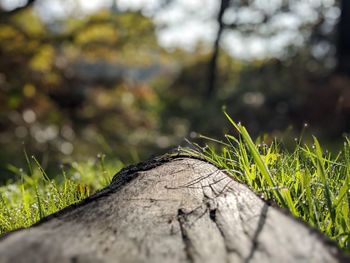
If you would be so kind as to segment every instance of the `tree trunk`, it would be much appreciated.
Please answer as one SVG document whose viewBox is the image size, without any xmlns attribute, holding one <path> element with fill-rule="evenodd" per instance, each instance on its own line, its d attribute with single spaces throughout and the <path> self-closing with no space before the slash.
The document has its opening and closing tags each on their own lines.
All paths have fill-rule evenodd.
<svg viewBox="0 0 350 263">
<path fill-rule="evenodd" d="M 262 200 L 245 186 L 236 182 L 212 165 L 200 160 L 184 157 L 155 159 L 154 160 L 124 169 L 113 180 L 110 186 L 79 204 L 67 208 L 46 218 L 31 228 L 16 231 L 0 238 L 0 263 L 81 262 L 220 262 L 344 262 L 350 259 L 340 253 L 337 247 L 318 232 L 302 223 L 280 209 L 271 206 Z"/>
<path fill-rule="evenodd" d="M 344 74 L 345 75 L 350 76 L 350 1 L 348 0 L 342 0 L 341 3 L 341 14 L 340 19 L 338 25 L 338 35 L 337 52 L 338 64 L 337 69 L 338 73 Z"/>
<path fill-rule="evenodd" d="M 224 29 L 223 16 L 225 12 L 229 5 L 229 0 L 221 0 L 221 2 L 219 12 L 217 17 L 218 29 L 215 41 L 214 40 L 214 45 L 212 55 L 209 62 L 208 71 L 208 83 L 207 98 L 210 99 L 213 94 L 215 90 L 217 77 L 217 63 L 219 55 L 220 43 L 222 35 Z"/>
</svg>

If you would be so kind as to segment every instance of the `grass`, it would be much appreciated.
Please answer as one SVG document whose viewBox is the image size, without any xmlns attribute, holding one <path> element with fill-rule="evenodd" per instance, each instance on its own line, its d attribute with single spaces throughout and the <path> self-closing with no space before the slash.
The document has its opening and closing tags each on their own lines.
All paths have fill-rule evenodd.
<svg viewBox="0 0 350 263">
<path fill-rule="evenodd" d="M 114 162 L 105 162 L 105 155 L 99 155 L 96 159 L 81 163 L 74 162 L 67 168 L 61 167 L 61 173 L 52 178 L 48 176 L 34 157 L 29 159 L 25 151 L 27 166 L 26 171 L 10 165 L 8 168 L 17 176 L 18 180 L 8 183 L 0 188 L 0 235 L 21 227 L 27 227 L 35 223 L 44 217 L 85 198 L 99 189 L 109 184 L 114 174 L 122 168 L 122 163 L 118 161 Z"/>
<path fill-rule="evenodd" d="M 301 140 L 297 141 L 293 151 L 288 151 L 277 141 L 266 144 L 260 140 L 254 142 L 245 128 L 240 124 L 236 124 L 226 113 L 226 116 L 238 133 L 237 137 L 227 134 L 224 141 L 217 140 L 202 136 L 210 145 L 203 147 L 193 143 L 192 149 L 181 149 L 185 153 L 201 157 L 206 159 L 228 173 L 236 180 L 246 185 L 266 199 L 273 200 L 280 206 L 289 210 L 292 214 L 318 229 L 336 242 L 344 250 L 350 253 L 350 140 L 345 137 L 343 150 L 333 155 L 323 150 L 318 140 L 314 136 L 312 145 L 302 144 Z M 97 160 L 84 163 L 74 163 L 67 169 L 62 169 L 61 175 L 50 179 L 35 158 L 30 159 L 25 152 L 27 163 L 27 172 L 12 166 L 8 167 L 21 179 L 0 187 L 0 235 L 7 232 L 20 227 L 28 227 L 45 216 L 85 198 L 89 195 L 110 182 L 113 174 L 122 168 L 121 162 L 106 163 L 101 155 Z"/>
<path fill-rule="evenodd" d="M 345 137 L 343 150 L 333 155 L 323 150 L 316 137 L 313 137 L 313 144 L 309 146 L 297 140 L 294 151 L 287 151 L 280 142 L 274 141 L 268 145 L 260 141 L 254 142 L 244 126 L 236 123 L 225 113 L 228 119 L 238 133 L 237 137 L 227 134 L 224 141 L 217 140 L 202 136 L 210 145 L 203 147 L 192 143 L 193 149 L 182 149 L 189 154 L 199 156 L 206 159 L 228 173 L 236 180 L 247 185 L 251 189 L 261 195 L 264 199 L 273 200 L 280 206 L 288 210 L 296 217 L 301 219 L 322 232 L 337 243 L 344 250 L 350 253 L 350 140 Z"/>
</svg>

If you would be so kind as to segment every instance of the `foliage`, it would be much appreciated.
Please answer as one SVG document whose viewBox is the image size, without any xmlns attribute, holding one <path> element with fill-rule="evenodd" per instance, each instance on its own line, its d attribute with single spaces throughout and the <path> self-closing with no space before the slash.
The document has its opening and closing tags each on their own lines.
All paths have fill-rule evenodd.
<svg viewBox="0 0 350 263">
<path fill-rule="evenodd" d="M 90 160 L 87 162 L 81 163 L 73 162 L 70 167 L 61 167 L 61 175 L 57 175 L 53 178 L 49 177 L 34 157 L 30 162 L 27 158 L 29 170 L 25 171 L 14 166 L 10 165 L 9 169 L 19 177 L 19 179 L 0 187 L 0 234 L 22 227 L 27 227 L 35 223 L 44 217 L 74 203 L 78 202 L 92 194 L 101 188 L 109 184 L 114 174 L 121 169 L 122 165 L 121 161 L 105 162 L 103 155 L 99 155 L 97 160 Z"/>
<path fill-rule="evenodd" d="M 165 50 L 157 44 L 155 21 L 139 12 L 120 12 L 105 9 L 87 16 L 67 18 L 50 23 L 44 22 L 31 8 L 23 8 L 4 16 L 0 13 L 0 132 L 0 163 L 14 163 L 8 167 L 13 181 L 0 187 L 0 233 L 31 225 L 45 216 L 82 199 L 108 183 L 113 173 L 122 166 L 119 162 L 105 163 L 102 156 L 98 161 L 79 162 L 62 169 L 61 175 L 51 168 L 73 157 L 82 160 L 101 151 L 127 161 L 137 161 L 151 153 L 155 154 L 181 142 L 183 138 L 200 131 L 214 137 L 231 129 L 220 112 L 223 104 L 234 118 L 243 121 L 252 135 L 269 132 L 269 136 L 254 143 L 245 128 L 230 119 L 240 136 L 226 135 L 226 142 L 215 141 L 222 147 L 220 151 L 212 146 L 198 149 L 189 153 L 205 157 L 268 199 L 272 199 L 301 219 L 320 229 L 346 250 L 350 250 L 349 194 L 350 140 L 346 139 L 343 150 L 336 155 L 323 151 L 315 137 L 311 147 L 298 141 L 294 151 L 288 151 L 282 144 L 270 139 L 293 126 L 300 129 L 306 120 L 325 134 L 334 136 L 349 130 L 350 103 L 349 78 L 328 75 L 333 66 L 331 58 L 334 54 L 334 33 L 332 29 L 337 21 L 337 8 L 331 0 L 307 5 L 314 15 L 300 21 L 296 27 L 286 19 L 304 12 L 304 1 L 292 1 L 282 0 L 275 6 L 266 7 L 264 1 L 231 1 L 223 18 L 225 34 L 233 33 L 248 45 L 255 36 L 262 40 L 276 40 L 288 29 L 299 43 L 283 49 L 279 59 L 254 60 L 247 62 L 234 58 L 222 49 L 217 59 L 217 76 L 215 96 L 208 97 L 207 90 L 209 51 L 200 44 L 192 54 L 179 50 Z M 18 155 L 23 143 L 42 161 L 28 160 L 28 172 L 15 168 L 22 165 Z M 192 11 L 188 14 L 193 18 L 198 14 L 210 20 L 206 13 Z M 0 183 L 6 180 L 5 171 L 1 171 Z M 244 20 L 250 12 L 252 20 Z M 171 0 L 165 7 L 173 8 Z M 231 39 L 227 37 L 223 46 Z"/>
<path fill-rule="evenodd" d="M 236 180 L 245 184 L 266 200 L 273 200 L 280 206 L 290 211 L 292 215 L 301 219 L 324 233 L 346 251 L 350 251 L 350 219 L 349 215 L 350 207 L 350 139 L 346 138 L 344 143 L 343 150 L 335 155 L 323 150 L 316 137 L 313 138 L 313 145 L 309 146 L 298 140 L 293 151 L 287 151 L 279 141 L 275 140 L 267 145 L 261 138 L 254 143 L 245 127 L 236 123 L 226 114 L 230 122 L 238 132 L 239 136 L 235 137 L 229 134 L 225 135 L 226 141 L 221 141 L 202 136 L 210 145 L 203 147 L 193 143 L 194 149 L 184 151 L 190 154 L 202 157 L 214 164 L 230 175 Z"/>
<path fill-rule="evenodd" d="M 219 112 L 224 104 L 235 118 L 243 121 L 253 134 L 268 132 L 274 135 L 292 126 L 298 130 L 306 120 L 316 128 L 322 127 L 324 133 L 337 136 L 348 128 L 345 120 L 348 113 L 349 95 L 345 96 L 347 81 L 342 82 L 343 89 L 334 87 L 338 80 L 318 78 L 329 72 L 322 61 L 318 62 L 311 56 L 308 47 L 288 52 L 293 56 L 279 60 L 275 59 L 245 62 L 233 57 L 221 49 L 217 64 L 218 72 L 215 96 L 207 97 L 208 64 L 210 53 L 204 44 L 191 53 L 179 50 L 165 50 L 158 45 L 156 35 L 163 29 L 155 27 L 156 21 L 140 12 L 116 11 L 112 9 L 106 9 L 81 17 L 69 17 L 47 23 L 34 10 L 27 8 L 0 19 L 0 146 L 7 150 L 0 153 L 1 164 L 16 159 L 16 165 L 22 165 L 18 158 L 14 158 L 21 149 L 23 144 L 40 159 L 47 159 L 49 168 L 73 156 L 77 159 L 93 156 L 99 151 L 129 161 L 144 158 L 151 153 L 159 153 L 179 143 L 192 132 L 200 131 L 212 136 L 217 136 L 227 129 L 224 118 Z M 241 12 L 246 4 L 242 2 L 237 14 Z M 269 19 L 276 20 L 271 12 Z M 250 29 L 241 27 L 234 30 Z"/>
<path fill-rule="evenodd" d="M 253 135 L 268 133 L 272 136 L 283 136 L 284 132 L 291 138 L 295 137 L 303 127 L 304 123 L 308 123 L 312 132 L 323 139 L 332 137 L 333 141 L 338 140 L 340 134 L 347 130 L 344 117 L 346 116 L 348 99 L 345 93 L 348 80 L 333 76 L 327 76 L 330 72 L 305 52 L 301 52 L 289 59 L 283 60 L 274 59 L 257 61 L 246 63 L 231 57 L 222 50 L 218 65 L 217 96 L 206 97 L 206 78 L 208 70 L 208 55 L 197 55 L 195 59 L 187 63 L 173 81 L 167 84 L 166 92 L 157 90 L 164 107 L 160 113 L 162 128 L 171 134 L 176 134 L 176 122 L 187 127 L 187 134 L 193 131 L 199 131 L 213 137 L 219 136 L 228 129 L 225 120 L 221 113 L 221 108 L 223 104 L 234 118 L 244 123 Z"/>
<path fill-rule="evenodd" d="M 207 97 L 207 84 L 209 53 L 205 46 L 200 46 L 192 53 L 176 50 L 165 50 L 158 46 L 154 21 L 140 12 L 116 12 L 112 10 L 103 10 L 87 16 L 67 18 L 47 24 L 31 8 L 23 10 L 0 20 L 0 149 L 0 183 L 15 177 L 3 167 L 10 162 L 19 167 L 24 166 L 18 155 L 24 144 L 40 161 L 48 174 L 57 174 L 57 163 L 83 160 L 100 152 L 115 156 L 126 162 L 135 161 L 163 151 L 182 142 L 184 137 L 191 136 L 200 131 L 210 136 L 218 136 L 229 129 L 221 112 L 221 106 L 225 105 L 234 118 L 243 121 L 253 136 L 267 132 L 273 137 L 286 131 L 290 138 L 294 138 L 294 134 L 289 133 L 289 127 L 300 129 L 306 120 L 325 134 L 338 136 L 341 132 L 349 130 L 347 119 L 349 115 L 350 96 L 348 90 L 349 80 L 325 76 L 330 72 L 323 62 L 312 57 L 310 47 L 286 50 L 290 56 L 283 59 L 255 60 L 247 62 L 234 58 L 221 49 L 218 59 L 218 72 L 215 96 Z M 259 23 L 241 27 L 238 16 L 237 28 L 230 28 L 236 31 L 247 30 L 254 35 L 254 27 L 262 28 Z M 32 185 L 23 179 L 29 192 L 36 195 Z M 268 20 L 277 22 L 272 11 Z M 35 217 L 27 225 L 39 219 Z"/>
<path fill-rule="evenodd" d="M 74 153 L 75 157 L 85 155 L 88 150 L 93 156 L 99 151 L 116 154 L 121 158 L 129 160 L 135 155 L 136 143 L 142 155 L 152 146 L 151 140 L 158 134 L 155 118 L 158 98 L 153 89 L 146 84 L 154 75 L 162 72 L 161 62 L 164 52 L 157 45 L 152 21 L 137 12 L 120 14 L 105 10 L 80 18 L 71 18 L 49 24 L 43 22 L 32 9 L 26 9 L 0 22 L 0 146 L 8 150 L 0 154 L 0 160 L 6 163 L 19 152 L 23 141 L 31 152 L 42 159 L 42 152 L 49 152 L 51 156 L 49 166 Z M 105 144 L 105 137 L 110 141 L 110 145 Z"/>
</svg>

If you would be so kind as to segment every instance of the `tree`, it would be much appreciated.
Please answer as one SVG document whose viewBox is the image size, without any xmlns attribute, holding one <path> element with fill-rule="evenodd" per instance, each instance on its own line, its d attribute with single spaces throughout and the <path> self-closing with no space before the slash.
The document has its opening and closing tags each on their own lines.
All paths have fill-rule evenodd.
<svg viewBox="0 0 350 263">
<path fill-rule="evenodd" d="M 0 12 L 0 137 L 5 138 L 0 144 L 6 151 L 0 154 L 0 159 L 5 163 L 12 161 L 24 142 L 28 151 L 40 158 L 43 148 L 52 153 L 49 166 L 53 166 L 56 161 L 61 162 L 62 142 L 74 143 L 74 154 L 78 154 L 83 145 L 89 147 L 91 155 L 102 151 L 106 153 L 112 151 L 124 160 L 130 158 L 131 147 L 135 147 L 135 137 L 142 138 L 137 142 L 144 145 L 143 152 L 138 151 L 139 155 L 147 154 L 147 147 L 154 149 L 155 141 L 151 132 L 144 132 L 145 128 L 154 131 L 156 119 L 153 109 L 159 103 L 156 91 L 148 86 L 149 79 L 166 70 L 161 64 L 165 60 L 163 50 L 157 46 L 153 22 L 139 12 L 127 12 L 121 13 L 99 10 L 92 14 L 79 17 L 69 16 L 64 19 L 56 20 L 52 19 L 49 23 L 42 19 L 33 7 L 33 1 L 9 11 L 4 9 Z M 86 141 L 86 130 L 96 132 L 97 136 Z M 55 129 L 51 138 L 42 136 L 49 127 Z M 23 116 L 28 110 L 34 117 L 28 123 Z M 66 125 L 71 131 L 67 137 L 61 132 Z M 117 145 L 105 147 L 104 139 Z M 35 1 L 36 8 L 44 2 Z M 19 157 L 16 164 L 20 165 L 21 160 Z M 23 133 L 14 132 L 22 129 Z M 12 114 L 17 116 L 11 119 Z"/>
<path fill-rule="evenodd" d="M 341 0 L 341 14 L 340 19 L 338 25 L 338 32 L 337 55 L 337 60 L 338 58 L 337 69 L 338 73 L 344 74 L 348 76 L 350 76 L 350 1 L 345 0 Z"/>
<path fill-rule="evenodd" d="M 214 91 L 216 82 L 217 74 L 217 62 L 219 54 L 220 43 L 223 31 L 225 27 L 223 19 L 223 16 L 226 10 L 229 6 L 230 0 L 221 0 L 220 8 L 218 14 L 217 21 L 218 27 L 217 34 L 215 39 L 211 58 L 209 62 L 208 81 L 208 95 L 207 93 L 208 98 L 210 98 Z"/>
<path fill-rule="evenodd" d="M 292 50 L 299 47 L 301 43 L 295 42 L 295 39 L 301 39 L 304 44 L 310 44 L 309 37 L 310 33 L 318 27 L 322 26 L 326 19 L 324 13 L 330 7 L 321 1 L 317 3 L 306 3 L 300 0 L 286 0 L 267 3 L 267 1 L 247 0 L 222 0 L 218 13 L 217 19 L 218 28 L 212 51 L 212 55 L 209 61 L 208 84 L 208 96 L 212 96 L 216 88 L 216 75 L 217 60 L 219 56 L 220 43 L 224 34 L 230 34 L 230 32 L 238 32 L 242 39 L 248 39 L 254 37 L 263 41 L 268 41 L 282 34 L 288 33 L 295 36 L 286 47 L 285 50 Z M 340 59 L 340 64 L 347 63 L 345 58 L 350 52 L 350 38 L 348 33 L 350 26 L 350 17 L 345 15 L 345 9 L 349 9 L 350 4 L 346 1 L 342 1 L 343 15 L 340 24 L 340 36 L 339 55 L 347 52 L 344 56 L 344 62 Z M 303 8 L 309 12 L 314 14 L 314 18 L 310 17 L 303 17 Z M 284 50 L 283 54 L 278 54 L 276 50 L 275 56 L 288 57 L 288 52 Z M 289 26 L 290 23 L 283 22 L 283 18 L 286 21 L 294 19 L 294 28 Z M 226 16 L 227 19 L 223 19 L 228 12 L 231 15 Z M 344 45 L 348 47 L 345 51 Z M 265 53 L 270 53 L 266 49 Z"/>
</svg>

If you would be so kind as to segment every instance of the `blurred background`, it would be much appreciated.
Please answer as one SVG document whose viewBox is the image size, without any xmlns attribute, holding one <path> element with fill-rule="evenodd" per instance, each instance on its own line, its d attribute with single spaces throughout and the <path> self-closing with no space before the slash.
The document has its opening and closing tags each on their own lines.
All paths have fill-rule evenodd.
<svg viewBox="0 0 350 263">
<path fill-rule="evenodd" d="M 164 152 L 184 142 L 184 137 L 194 141 L 197 133 L 219 138 L 231 130 L 222 112 L 223 105 L 235 121 L 241 121 L 254 136 L 265 134 L 272 139 L 277 136 L 288 142 L 299 136 L 307 123 L 307 132 L 335 145 L 350 128 L 350 1 L 321 0 L 64 0 L 0 0 L 0 173 L 5 176 L 8 172 L 8 164 L 22 166 L 25 160 L 23 149 L 37 157 L 45 169 L 56 169 L 60 163 L 86 159 L 101 153 L 128 163 Z"/>
</svg>

